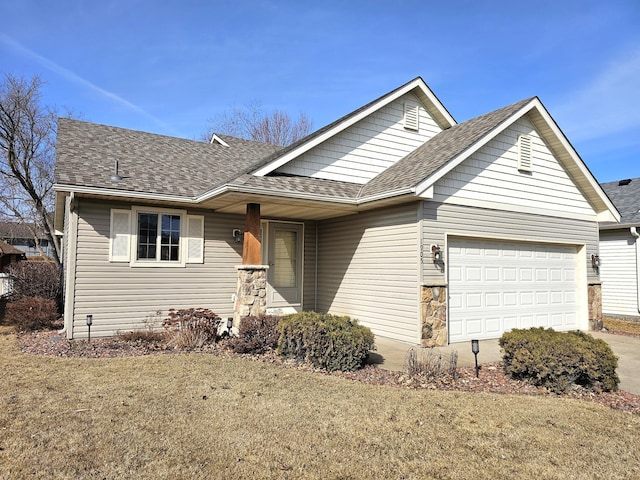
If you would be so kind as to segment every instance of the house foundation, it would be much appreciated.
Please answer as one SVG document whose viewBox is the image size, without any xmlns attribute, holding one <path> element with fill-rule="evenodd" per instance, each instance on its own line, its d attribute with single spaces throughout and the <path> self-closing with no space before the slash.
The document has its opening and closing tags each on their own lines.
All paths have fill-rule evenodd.
<svg viewBox="0 0 640 480">
<path fill-rule="evenodd" d="M 600 283 L 588 284 L 588 303 L 589 325 L 589 330 L 601 330 L 603 326 L 602 303 L 602 292 Z"/>
<path fill-rule="evenodd" d="M 241 265 L 236 266 L 237 274 L 237 285 L 235 298 L 233 324 L 234 328 L 238 328 L 240 324 L 241 319 L 245 317 L 263 315 L 266 313 L 266 297 L 267 271 L 269 267 L 266 265 Z"/>
<path fill-rule="evenodd" d="M 446 321 L 447 309 L 446 301 L 447 297 L 447 285 L 423 285 L 421 288 L 421 345 L 425 347 L 442 346 L 447 345 L 447 325 Z"/>
</svg>

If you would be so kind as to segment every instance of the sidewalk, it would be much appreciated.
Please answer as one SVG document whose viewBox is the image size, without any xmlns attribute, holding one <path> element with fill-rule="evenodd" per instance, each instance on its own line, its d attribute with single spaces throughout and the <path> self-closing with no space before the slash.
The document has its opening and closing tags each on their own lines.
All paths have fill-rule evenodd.
<svg viewBox="0 0 640 480">
<path fill-rule="evenodd" d="M 607 342 L 619 360 L 617 371 L 621 381 L 619 388 L 630 393 L 640 395 L 640 374 L 638 370 L 640 366 L 640 338 L 616 335 L 600 332 L 588 332 L 596 338 L 600 338 Z M 415 346 L 381 337 L 375 337 L 376 350 L 370 354 L 370 363 L 376 364 L 385 369 L 399 371 L 403 371 L 407 351 Z M 471 342 L 453 344 L 443 347 L 435 347 L 437 352 L 447 356 L 453 351 L 458 351 L 458 367 L 475 366 L 474 356 L 471 350 Z M 493 340 L 481 340 L 479 343 L 478 364 L 502 361 L 502 355 L 497 338 Z"/>
</svg>

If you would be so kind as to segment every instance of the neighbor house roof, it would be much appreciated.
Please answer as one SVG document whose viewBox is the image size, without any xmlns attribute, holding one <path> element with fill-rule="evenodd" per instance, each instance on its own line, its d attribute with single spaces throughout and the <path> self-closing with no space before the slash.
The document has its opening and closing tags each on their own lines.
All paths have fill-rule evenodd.
<svg viewBox="0 0 640 480">
<path fill-rule="evenodd" d="M 0 256 L 11 255 L 16 255 L 24 257 L 25 256 L 25 252 L 14 247 L 5 242 L 0 240 Z"/>
<path fill-rule="evenodd" d="M 0 239 L 31 239 L 33 236 L 31 229 L 35 227 L 33 224 L 26 225 L 26 224 L 18 222 L 0 222 Z M 41 238 L 46 238 L 46 235 L 41 227 L 35 226 L 36 234 Z"/>
<path fill-rule="evenodd" d="M 614 204 L 621 215 L 620 224 L 605 225 L 608 227 L 618 228 L 628 226 L 640 226 L 640 178 L 628 179 L 612 182 L 602 183 L 601 185 L 604 191 Z"/>
</svg>

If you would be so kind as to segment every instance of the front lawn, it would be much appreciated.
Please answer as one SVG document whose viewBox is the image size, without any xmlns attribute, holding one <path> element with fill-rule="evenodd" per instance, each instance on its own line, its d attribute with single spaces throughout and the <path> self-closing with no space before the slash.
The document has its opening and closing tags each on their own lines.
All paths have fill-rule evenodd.
<svg viewBox="0 0 640 480">
<path fill-rule="evenodd" d="M 417 478 L 640 478 L 640 416 L 616 411 L 597 404 L 561 398 L 500 395 L 376 386 L 242 358 L 200 354 L 153 355 L 125 358 L 53 358 L 19 353 L 11 328 L 0 329 L 0 479 L 43 478 L 135 478 L 140 479 L 177 478 Z"/>
</svg>

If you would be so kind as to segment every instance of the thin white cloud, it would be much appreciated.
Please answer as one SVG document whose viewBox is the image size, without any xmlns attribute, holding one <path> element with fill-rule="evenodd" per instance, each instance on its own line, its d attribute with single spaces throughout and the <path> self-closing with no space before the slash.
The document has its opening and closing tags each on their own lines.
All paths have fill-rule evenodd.
<svg viewBox="0 0 640 480">
<path fill-rule="evenodd" d="M 19 53 L 31 58 L 49 70 L 61 76 L 74 83 L 84 87 L 134 112 L 135 112 L 152 121 L 166 130 L 172 131 L 171 126 L 147 112 L 140 107 L 130 102 L 116 94 L 102 88 L 80 76 L 68 69 L 46 58 L 31 50 L 5 34 L 0 34 L 0 42 Z"/>
<path fill-rule="evenodd" d="M 640 45 L 619 57 L 609 63 L 600 74 L 574 93 L 569 95 L 565 102 L 552 109 L 554 115 L 570 138 L 577 141 L 587 141 L 622 133 L 627 131 L 640 129 L 640 90 L 639 86 L 640 70 Z"/>
</svg>

